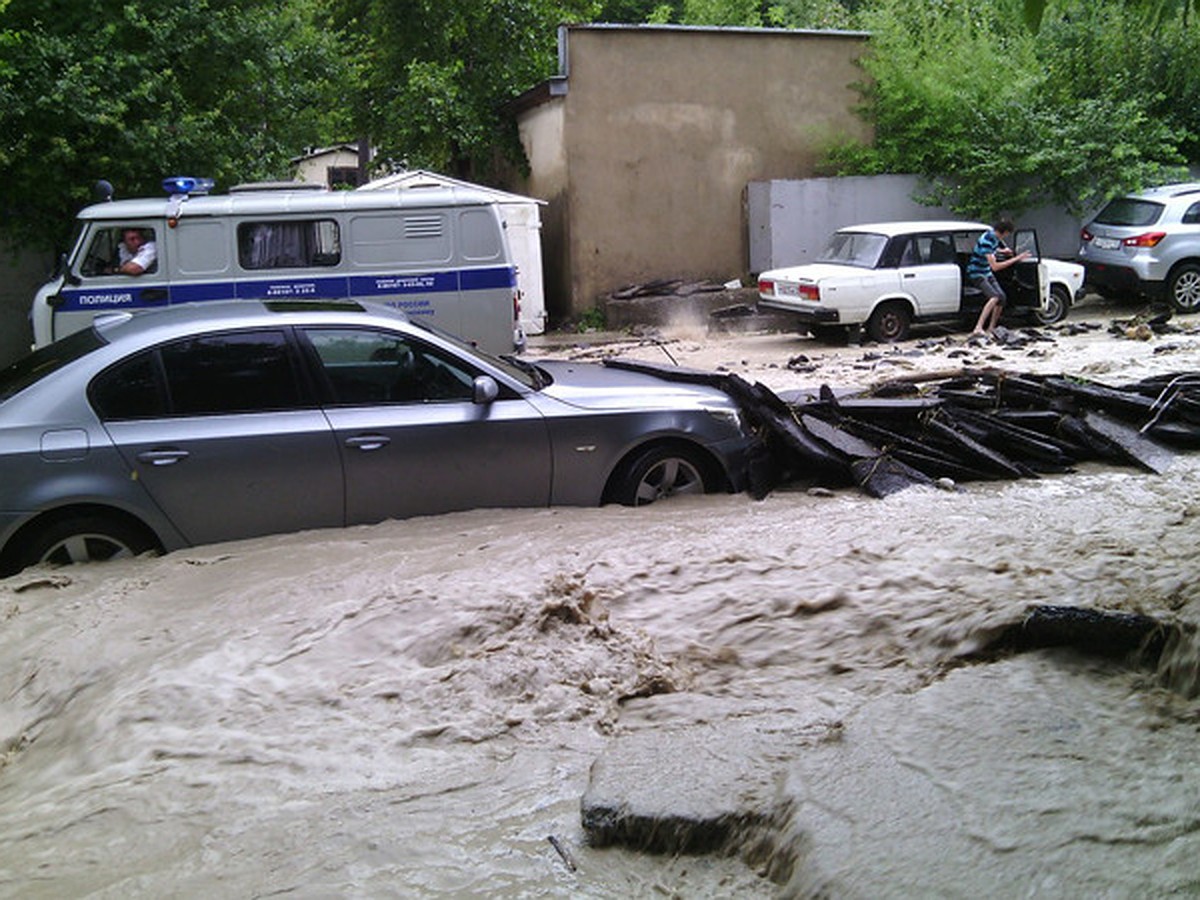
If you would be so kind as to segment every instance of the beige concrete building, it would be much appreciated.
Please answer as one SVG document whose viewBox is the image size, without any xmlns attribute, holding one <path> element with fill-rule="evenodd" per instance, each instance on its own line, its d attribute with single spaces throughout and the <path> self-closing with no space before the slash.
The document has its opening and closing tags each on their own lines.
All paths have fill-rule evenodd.
<svg viewBox="0 0 1200 900">
<path fill-rule="evenodd" d="M 344 143 L 333 146 L 309 149 L 303 154 L 291 159 L 295 180 L 305 182 L 323 184 L 330 188 L 341 187 L 354 187 L 365 182 L 365 176 L 360 171 L 359 145 L 355 143 Z"/>
<path fill-rule="evenodd" d="M 554 321 L 594 307 L 605 294 L 626 284 L 668 277 L 727 281 L 749 271 L 744 193 L 750 181 L 810 177 L 822 152 L 833 142 L 849 138 L 870 139 L 870 129 L 852 110 L 861 98 L 851 85 L 865 76 L 855 63 L 866 47 L 866 33 L 655 26 L 565 25 L 559 31 L 560 75 L 522 95 L 514 104 L 520 135 L 532 171 L 511 187 L 547 202 L 543 222 L 547 306 Z"/>
</svg>

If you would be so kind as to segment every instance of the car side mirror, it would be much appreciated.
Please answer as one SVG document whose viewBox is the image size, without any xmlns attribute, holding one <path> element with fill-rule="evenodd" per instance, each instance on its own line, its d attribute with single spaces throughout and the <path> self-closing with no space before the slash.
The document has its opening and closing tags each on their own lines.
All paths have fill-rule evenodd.
<svg viewBox="0 0 1200 900">
<path fill-rule="evenodd" d="M 474 378 L 473 385 L 473 402 L 476 404 L 486 404 L 490 403 L 496 399 L 499 393 L 499 386 L 495 379 L 487 375 L 481 375 Z"/>
<path fill-rule="evenodd" d="M 78 286 L 82 281 L 70 271 L 68 263 L 68 254 L 64 251 L 57 259 L 53 277 L 63 276 L 65 283 L 74 286 Z"/>
</svg>

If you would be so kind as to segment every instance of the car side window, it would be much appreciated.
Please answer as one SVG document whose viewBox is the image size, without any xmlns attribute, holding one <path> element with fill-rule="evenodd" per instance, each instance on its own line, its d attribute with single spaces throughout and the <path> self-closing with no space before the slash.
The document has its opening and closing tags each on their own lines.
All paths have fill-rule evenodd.
<svg viewBox="0 0 1200 900">
<path fill-rule="evenodd" d="M 1184 213 L 1181 219 L 1181 224 L 1200 224 L 1200 201 L 1191 205 Z"/>
<path fill-rule="evenodd" d="M 306 405 L 286 335 L 281 329 L 210 335 L 182 340 L 158 348 L 164 375 L 171 415 L 207 415 L 275 411 L 297 408 Z"/>
<path fill-rule="evenodd" d="M 923 236 L 920 240 L 923 246 L 923 256 L 927 264 L 945 264 L 957 262 L 954 241 L 949 235 L 945 234 Z"/>
<path fill-rule="evenodd" d="M 147 350 L 126 359 L 100 373 L 92 382 L 88 391 L 89 399 L 98 416 L 105 421 L 132 420 L 167 416 L 167 404 L 164 386 L 157 367 L 157 358 L 154 351 Z"/>
<path fill-rule="evenodd" d="M 311 328 L 304 332 L 316 355 L 324 372 L 333 403 L 340 405 L 358 405 L 382 403 L 416 403 L 458 401 L 471 401 L 474 394 L 474 372 L 456 357 L 408 336 L 392 332 L 363 329 L 327 329 Z"/>
</svg>

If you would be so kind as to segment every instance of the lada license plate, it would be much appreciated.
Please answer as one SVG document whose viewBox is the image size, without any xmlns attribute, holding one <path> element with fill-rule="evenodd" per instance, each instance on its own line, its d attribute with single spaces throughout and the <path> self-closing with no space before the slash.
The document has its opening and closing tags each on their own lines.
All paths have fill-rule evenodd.
<svg viewBox="0 0 1200 900">
<path fill-rule="evenodd" d="M 800 298 L 801 294 L 799 284 L 787 282 L 776 282 L 776 291 L 778 295 Z"/>
</svg>

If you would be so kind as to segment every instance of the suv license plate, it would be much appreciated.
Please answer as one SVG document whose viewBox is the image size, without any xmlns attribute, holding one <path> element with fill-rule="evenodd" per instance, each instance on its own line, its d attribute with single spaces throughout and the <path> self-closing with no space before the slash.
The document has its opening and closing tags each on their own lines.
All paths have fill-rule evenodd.
<svg viewBox="0 0 1200 900">
<path fill-rule="evenodd" d="M 1116 239 L 1100 237 L 1093 238 L 1093 244 L 1095 248 L 1103 250 L 1116 250 L 1121 246 L 1121 242 Z"/>
</svg>

